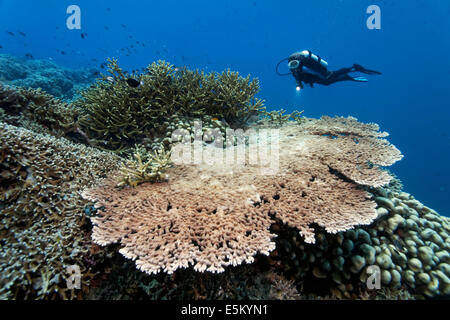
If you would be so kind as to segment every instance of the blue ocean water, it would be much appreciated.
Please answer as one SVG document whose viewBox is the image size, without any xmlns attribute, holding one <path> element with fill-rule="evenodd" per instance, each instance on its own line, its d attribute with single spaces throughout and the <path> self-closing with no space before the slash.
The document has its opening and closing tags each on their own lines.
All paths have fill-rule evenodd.
<svg viewBox="0 0 450 320">
<path fill-rule="evenodd" d="M 311 117 L 330 115 L 353 116 L 364 122 L 375 122 L 391 134 L 389 140 L 403 152 L 405 158 L 391 168 L 403 182 L 405 191 L 444 215 L 450 216 L 447 197 L 450 190 L 450 87 L 450 62 L 448 58 L 450 47 L 450 2 L 443 0 L 417 0 L 413 1 L 373 0 L 272 1 L 268 0 L 234 1 L 179 0 L 123 1 L 0 0 L 0 52 L 21 56 L 30 53 L 36 59 L 50 59 L 57 63 L 71 68 L 98 67 L 108 57 L 118 57 L 120 65 L 130 70 L 144 67 L 153 61 L 163 59 L 177 65 L 214 71 L 221 71 L 227 68 L 259 78 L 261 86 L 259 95 L 270 109 L 305 110 L 305 115 Z M 309 49 L 327 61 L 331 70 L 352 66 L 354 62 L 383 72 L 383 76 L 370 76 L 368 83 L 343 82 L 327 87 L 317 86 L 296 92 L 294 78 L 280 77 L 275 72 L 276 63 L 295 51 Z M 68 5 L 78 5 L 81 10 L 81 30 L 69 30 L 66 26 Z M 381 30 L 368 30 L 366 23 L 369 16 L 365 10 L 371 5 L 377 5 L 381 10 Z"/>
</svg>

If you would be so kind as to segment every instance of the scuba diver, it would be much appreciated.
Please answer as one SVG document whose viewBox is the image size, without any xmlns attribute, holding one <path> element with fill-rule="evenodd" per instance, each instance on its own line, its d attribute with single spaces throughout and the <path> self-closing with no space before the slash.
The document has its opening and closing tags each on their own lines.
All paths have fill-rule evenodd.
<svg viewBox="0 0 450 320">
<path fill-rule="evenodd" d="M 360 65 L 356 64 L 348 68 L 344 68 L 334 71 L 328 71 L 328 63 L 320 57 L 307 50 L 300 52 L 296 52 L 292 54 L 287 58 L 280 61 L 277 66 L 276 71 L 279 75 L 290 75 L 288 74 L 280 74 L 278 71 L 278 67 L 281 62 L 288 60 L 288 66 L 297 83 L 297 91 L 304 88 L 304 83 L 309 84 L 312 88 L 315 83 L 328 86 L 329 85 L 337 82 L 344 81 L 367 82 L 368 80 L 363 77 L 353 77 L 348 74 L 352 72 L 359 72 L 371 75 L 380 75 L 381 72 L 366 69 Z"/>
</svg>

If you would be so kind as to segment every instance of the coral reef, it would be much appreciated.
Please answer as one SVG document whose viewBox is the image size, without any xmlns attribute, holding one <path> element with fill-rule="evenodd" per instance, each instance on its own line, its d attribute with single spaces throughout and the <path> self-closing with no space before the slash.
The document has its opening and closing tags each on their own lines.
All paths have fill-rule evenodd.
<svg viewBox="0 0 450 320">
<path fill-rule="evenodd" d="M 362 125 L 356 124 L 354 119 L 335 118 L 335 122 L 345 127 L 347 132 L 359 132 L 358 143 L 348 144 L 356 138 L 351 135 L 332 138 L 319 134 L 312 134 L 315 122 L 317 128 L 323 128 L 323 121 L 334 122 L 327 118 L 319 120 L 310 120 L 307 126 L 289 125 L 281 129 L 279 146 L 273 147 L 279 151 L 279 171 L 274 174 L 265 175 L 260 172 L 265 163 L 253 164 L 248 161 L 244 165 L 222 162 L 193 165 L 180 165 L 167 171 L 171 178 L 168 182 L 154 184 L 144 183 L 135 188 L 116 189 L 114 177 L 105 180 L 102 186 L 85 190 L 82 196 L 89 200 L 97 201 L 96 206 L 105 208 L 100 217 L 91 218 L 94 225 L 93 239 L 97 244 L 104 245 L 119 242 L 123 245 L 120 251 L 123 255 L 136 261 L 137 268 L 148 273 L 169 272 L 192 265 L 196 271 L 223 272 L 226 266 L 252 262 L 257 253 L 267 254 L 275 248 L 272 239 L 276 236 L 268 231 L 274 217 L 298 229 L 308 243 L 315 243 L 313 224 L 324 227 L 327 232 L 334 233 L 351 229 L 360 224 L 369 224 L 377 217 L 376 204 L 357 183 L 348 179 L 355 176 L 369 186 L 378 186 L 379 180 L 372 179 L 381 173 L 377 165 L 391 164 L 402 157 L 400 152 L 384 140 L 374 138 L 373 127 L 367 127 L 367 137 L 363 135 Z M 211 154 L 219 149 L 209 145 L 203 149 L 203 154 Z M 333 153 L 319 147 L 322 143 L 339 151 Z M 234 154 L 241 145 L 226 148 Z M 267 143 L 263 138 L 256 142 L 260 147 Z M 352 165 L 358 174 L 350 174 Z M 374 164 L 364 169 L 368 161 Z"/>
<path fill-rule="evenodd" d="M 300 112 L 266 111 L 262 101 L 254 98 L 260 86 L 257 81 L 228 70 L 220 74 L 180 69 L 162 61 L 151 64 L 143 74 L 124 72 L 113 59 L 109 61 L 108 73 L 71 105 L 41 90 L 16 86 L 39 87 L 63 99 L 72 99 L 76 90 L 92 81 L 95 70 L 69 71 L 42 60 L 24 61 L 0 54 L 0 192 L 0 299 L 382 299 L 414 299 L 450 297 L 450 221 L 403 191 L 401 182 L 385 169 L 404 157 L 375 123 L 362 123 L 351 117 L 308 119 Z M 66 283 L 70 278 L 69 266 L 78 266 L 81 273 L 81 288 L 71 290 Z M 368 267 L 379 269 L 381 289 L 371 289 L 367 285 L 371 273 Z M 190 153 L 173 167 L 170 156 L 184 150 Z M 110 149 L 128 156 L 127 160 L 98 149 Z M 249 129 L 243 136 L 230 130 L 237 127 Z M 73 143 L 81 139 L 92 146 Z M 195 153 L 195 146 L 201 151 L 201 160 Z"/>
<path fill-rule="evenodd" d="M 120 160 L 117 156 L 59 138 L 6 124 L 0 122 L 1 160 L 0 187 L 2 196 L 0 200 L 0 218 L 1 222 L 0 233 L 0 295 L 4 297 L 30 299 L 34 298 L 69 297 L 75 292 L 67 289 L 64 272 L 69 265 L 77 264 L 83 273 L 82 290 L 86 290 L 92 276 L 82 257 L 88 253 L 91 243 L 83 210 L 86 203 L 79 195 L 80 190 L 94 181 L 105 176 L 109 171 L 118 169 Z"/>
<path fill-rule="evenodd" d="M 29 89 L 6 86 L 0 83 L 0 121 L 13 125 L 22 127 L 37 132 L 50 134 L 58 137 L 72 135 L 77 133 L 77 126 L 78 110 L 64 102 L 63 102 L 44 92 L 40 89 Z"/>
<path fill-rule="evenodd" d="M 262 101 L 254 97 L 259 90 L 259 80 L 240 77 L 238 73 L 227 70 L 220 74 L 216 73 L 206 74 L 202 72 L 188 70 L 183 68 L 179 70 L 169 63 L 162 61 L 155 62 L 148 66 L 144 74 L 128 74 L 119 67 L 116 60 L 109 60 L 108 68 L 109 76 L 104 75 L 96 85 L 81 93 L 83 98 L 76 102 L 83 111 L 80 122 L 83 126 L 84 130 L 92 141 L 105 148 L 117 150 L 132 146 L 141 140 L 147 138 L 153 138 L 157 130 L 170 117 L 174 115 L 200 118 L 206 115 L 223 120 L 230 124 L 241 124 L 251 117 L 259 114 L 264 108 Z M 134 80 L 139 86 L 132 86 L 128 84 L 130 79 Z"/>
<path fill-rule="evenodd" d="M 99 75 L 99 70 L 92 68 L 88 68 L 77 70 L 68 69 L 58 65 L 49 60 L 31 59 L 23 59 L 7 54 L 0 54 L 0 82 L 9 85 L 30 88 L 41 89 L 58 98 L 65 100 L 71 100 L 77 97 L 77 92 L 82 89 L 90 85 Z"/>
</svg>

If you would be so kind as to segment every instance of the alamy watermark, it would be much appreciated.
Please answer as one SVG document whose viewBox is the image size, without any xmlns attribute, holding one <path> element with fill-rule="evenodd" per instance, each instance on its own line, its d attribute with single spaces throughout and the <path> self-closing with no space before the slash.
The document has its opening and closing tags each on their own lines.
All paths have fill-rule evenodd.
<svg viewBox="0 0 450 320">
<path fill-rule="evenodd" d="M 237 166 L 254 165 L 259 167 L 259 174 L 264 175 L 276 175 L 279 169 L 279 129 L 249 129 L 244 131 L 243 129 L 226 129 L 225 138 L 219 129 L 210 129 L 203 133 L 201 121 L 195 121 L 192 135 L 187 129 L 176 129 L 172 134 L 172 141 L 174 143 L 171 149 L 171 159 L 175 165 L 204 164 L 219 167 L 225 171 L 217 172 L 231 172 Z"/>
<path fill-rule="evenodd" d="M 366 285 L 369 290 L 373 290 L 377 289 L 377 290 L 381 289 L 381 271 L 379 266 L 377 265 L 371 265 L 367 267 L 366 272 L 368 276 L 367 280 L 366 281 Z"/>
<path fill-rule="evenodd" d="M 71 15 L 67 18 L 66 23 L 66 25 L 69 30 L 77 29 L 81 29 L 81 10 L 79 6 L 75 5 L 71 5 L 67 7 L 66 13 Z"/>
<path fill-rule="evenodd" d="M 366 22 L 367 27 L 370 31 L 375 29 L 380 30 L 381 28 L 381 10 L 379 6 L 375 5 L 371 5 L 367 8 L 366 13 L 370 15 Z"/>
<path fill-rule="evenodd" d="M 66 280 L 67 288 L 70 289 L 80 289 L 81 287 L 81 274 L 80 267 L 77 265 L 69 265 L 66 270 L 69 276 Z"/>
</svg>

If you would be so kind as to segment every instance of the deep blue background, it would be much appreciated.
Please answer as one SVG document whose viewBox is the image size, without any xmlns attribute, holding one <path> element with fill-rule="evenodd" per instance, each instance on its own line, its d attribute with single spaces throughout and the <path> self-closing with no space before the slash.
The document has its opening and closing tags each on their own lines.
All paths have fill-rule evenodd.
<svg viewBox="0 0 450 320">
<path fill-rule="evenodd" d="M 267 0 L 241 1 L 184 0 L 124 1 L 64 1 L 0 0 L 0 52 L 22 56 L 29 51 L 36 58 L 51 58 L 56 62 L 70 67 L 97 66 L 108 57 L 117 57 L 121 65 L 128 69 L 140 68 L 157 59 L 164 59 L 176 65 L 219 71 L 229 68 L 259 78 L 261 82 L 260 96 L 270 109 L 305 110 L 305 116 L 316 117 L 323 115 L 351 115 L 365 122 L 375 122 L 391 134 L 389 139 L 404 153 L 405 158 L 393 167 L 393 171 L 402 179 L 406 190 L 427 205 L 446 215 L 450 215 L 447 199 L 450 188 L 450 110 L 450 64 L 449 60 L 450 40 L 450 1 L 426 0 L 403 1 L 385 0 L 272 1 Z M 290 77 L 278 77 L 274 71 L 275 64 L 292 52 L 308 48 L 328 61 L 331 70 L 357 63 L 383 72 L 383 76 L 371 77 L 369 83 L 341 83 L 328 87 L 305 88 L 299 95 L 295 90 L 295 81 Z M 80 5 L 82 13 L 82 30 L 67 30 L 66 25 L 66 7 L 71 4 Z M 366 8 L 373 3 L 380 6 L 382 14 L 382 30 L 368 30 L 366 26 Z M 81 32 L 88 34 L 84 40 L 80 36 Z M 25 37 L 16 34 L 19 30 L 25 33 Z M 8 35 L 6 31 L 15 32 L 15 37 Z M 144 42 L 145 46 L 139 45 L 136 41 Z M 128 47 L 131 53 L 121 48 Z"/>
</svg>

